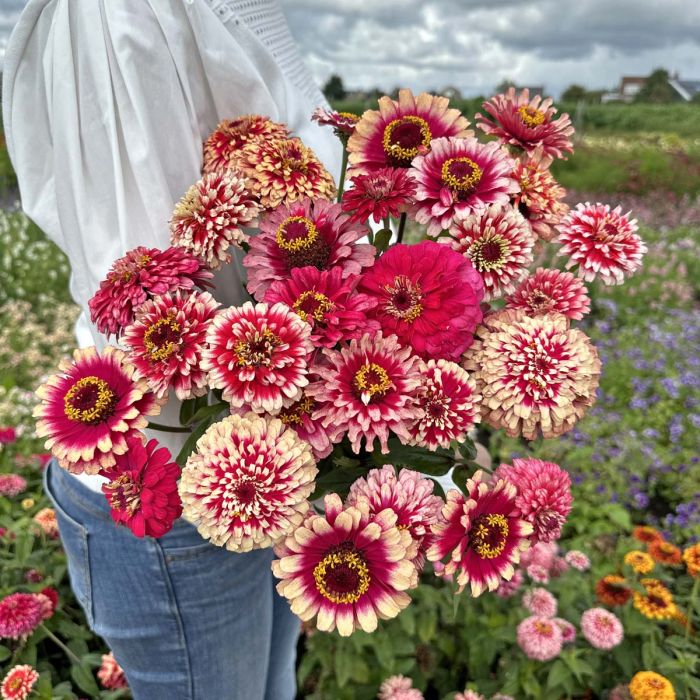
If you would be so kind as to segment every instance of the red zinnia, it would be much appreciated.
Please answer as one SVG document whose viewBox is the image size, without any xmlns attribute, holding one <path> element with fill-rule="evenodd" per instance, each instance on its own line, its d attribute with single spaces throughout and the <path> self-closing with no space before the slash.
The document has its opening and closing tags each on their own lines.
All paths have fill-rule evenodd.
<svg viewBox="0 0 700 700">
<path fill-rule="evenodd" d="M 44 618 L 44 607 L 41 601 L 36 595 L 29 593 L 13 593 L 0 601 L 0 638 L 20 639 L 29 635 L 40 625 Z"/>
<path fill-rule="evenodd" d="M 0 445 L 10 444 L 16 441 L 17 437 L 17 433 L 14 427 L 4 427 L 0 429 Z"/>
<path fill-rule="evenodd" d="M 663 540 L 656 540 L 649 543 L 647 549 L 650 556 L 657 562 L 669 565 L 680 565 L 682 561 L 682 552 L 677 546 Z"/>
<path fill-rule="evenodd" d="M 112 652 L 108 654 L 103 654 L 101 666 L 97 672 L 97 676 L 104 688 L 110 690 L 114 690 L 122 688 L 127 688 L 128 684 L 123 670 L 116 660 Z"/>
<path fill-rule="evenodd" d="M 39 674 L 31 665 L 15 665 L 7 674 L 0 685 L 0 694 L 4 700 L 26 700 L 32 692 L 35 684 L 39 678 Z"/>
<path fill-rule="evenodd" d="M 590 301 L 584 283 L 572 274 L 554 269 L 548 269 L 538 268 L 534 274 L 524 279 L 506 301 L 506 308 L 523 310 L 528 316 L 540 316 L 552 313 L 559 313 L 573 320 L 579 320 L 590 311 Z"/>
<path fill-rule="evenodd" d="M 392 168 L 382 168 L 368 173 L 355 175 L 350 171 L 352 187 L 343 193 L 342 204 L 343 211 L 351 214 L 351 221 L 366 222 L 371 216 L 377 223 L 390 216 L 397 217 L 408 208 L 416 191 L 417 184 L 406 169 Z"/>
</svg>

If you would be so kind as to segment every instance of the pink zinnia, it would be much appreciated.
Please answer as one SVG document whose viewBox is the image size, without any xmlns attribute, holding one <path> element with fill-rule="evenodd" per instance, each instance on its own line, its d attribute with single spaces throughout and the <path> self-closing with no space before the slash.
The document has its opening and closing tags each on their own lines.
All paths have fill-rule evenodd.
<svg viewBox="0 0 700 700">
<path fill-rule="evenodd" d="M 550 580 L 549 570 L 542 566 L 537 564 L 532 564 L 526 567 L 526 572 L 529 577 L 534 581 L 541 584 L 548 584 Z"/>
<path fill-rule="evenodd" d="M 314 110 L 310 120 L 317 122 L 320 126 L 332 126 L 338 138 L 346 139 L 353 133 L 360 118 L 358 115 L 348 112 L 339 112 L 319 107 Z"/>
<path fill-rule="evenodd" d="M 322 270 L 340 267 L 343 277 L 359 274 L 363 268 L 373 265 L 375 250 L 372 245 L 356 243 L 367 233 L 366 227 L 352 222 L 348 216 L 342 213 L 341 205 L 320 199 L 305 199 L 277 208 L 261 221 L 259 234 L 250 240 L 250 251 L 242 261 L 248 272 L 248 290 L 257 299 L 262 299 L 265 292 L 274 281 L 288 279 L 292 269 L 309 266 Z"/>
<path fill-rule="evenodd" d="M 115 465 L 101 472 L 110 482 L 101 487 L 111 509 L 111 516 L 115 523 L 125 525 L 138 537 L 161 537 L 171 529 L 174 522 L 182 514 L 182 507 L 177 490 L 177 483 L 180 476 L 180 467 L 172 461 L 171 453 L 165 448 L 158 448 L 158 440 L 150 440 L 145 446 L 140 439 L 130 439 L 127 453 L 117 456 Z"/>
<path fill-rule="evenodd" d="M 42 402 L 34 409 L 37 436 L 46 438 L 45 447 L 51 451 L 62 467 L 72 472 L 94 474 L 114 464 L 116 456 L 124 454 L 127 450 L 127 438 L 140 436 L 140 431 L 148 425 L 147 417 L 160 413 L 160 402 L 150 390 L 146 381 L 134 378 L 134 367 L 126 361 L 126 353 L 108 345 L 100 355 L 94 347 L 74 350 L 73 361 L 65 359 L 59 363 L 59 372 L 53 375 L 35 392 Z"/>
<path fill-rule="evenodd" d="M 527 550 L 522 554 L 521 561 L 521 566 L 526 567 L 533 565 L 541 566 L 547 571 L 554 566 L 557 555 L 558 548 L 556 542 L 544 542 L 540 541 L 535 543 Z"/>
<path fill-rule="evenodd" d="M 554 120 L 557 109 L 552 106 L 552 98 L 542 99 L 539 94 L 530 100 L 528 88 L 516 96 L 515 88 L 511 87 L 506 94 L 500 94 L 483 103 L 483 108 L 492 118 L 479 114 L 475 117 L 480 120 L 477 126 L 487 134 L 495 136 L 503 142 L 523 149 L 528 152 L 533 152 L 539 145 L 546 154 L 560 158 L 564 157 L 564 152 L 573 152 L 571 137 L 575 131 L 566 112 Z"/>
<path fill-rule="evenodd" d="M 41 601 L 36 595 L 28 593 L 12 593 L 0 601 L 0 638 L 20 639 L 29 635 L 40 625 L 44 618 L 44 607 Z"/>
<path fill-rule="evenodd" d="M 371 217 L 377 223 L 390 216 L 397 217 L 408 209 L 418 186 L 407 170 L 398 168 L 382 168 L 365 174 L 354 174 L 350 171 L 352 187 L 343 193 L 342 208 L 344 212 L 351 214 L 351 220 L 364 223 Z"/>
<path fill-rule="evenodd" d="M 573 499 L 571 493 L 571 481 L 568 473 L 553 463 L 530 458 L 524 459 L 515 458 L 512 465 L 503 464 L 496 470 L 496 475 L 511 482 L 517 489 L 516 507 L 520 517 L 533 524 L 533 541 L 541 541 L 548 542 L 559 539 L 562 527 L 571 509 Z"/>
<path fill-rule="evenodd" d="M 576 638 L 576 630 L 575 626 L 563 618 L 555 617 L 553 621 L 558 625 L 561 631 L 563 644 L 568 644 L 574 642 Z"/>
<path fill-rule="evenodd" d="M 578 276 L 587 281 L 592 281 L 598 277 L 607 285 L 621 284 L 641 266 L 643 255 L 648 251 L 642 240 L 636 232 L 638 227 L 635 219 L 630 219 L 630 213 L 622 214 L 620 206 L 611 210 L 610 206 L 598 203 L 594 205 L 588 203 L 578 204 L 575 210 L 571 211 L 559 227 L 558 242 L 562 245 L 558 255 L 568 257 L 566 269 L 578 266 Z"/>
<path fill-rule="evenodd" d="M 247 239 L 242 226 L 253 226 L 260 211 L 260 205 L 248 190 L 245 179 L 231 171 L 221 171 L 207 174 L 188 189 L 176 206 L 170 223 L 171 243 L 188 251 L 213 269 L 231 261 L 229 249 L 232 245 L 240 248 Z"/>
<path fill-rule="evenodd" d="M 367 315 L 378 304 L 374 298 L 356 291 L 359 278 L 354 276 L 344 278 L 342 268 L 336 267 L 326 270 L 320 270 L 312 266 L 292 269 L 288 279 L 276 281 L 265 292 L 264 301 L 270 305 L 280 302 L 287 305 L 303 319 L 311 328 L 311 340 L 315 346 L 332 347 L 342 340 L 356 338 L 369 331 L 379 330 L 380 325 L 378 321 L 368 319 Z"/>
<path fill-rule="evenodd" d="M 10 669 L 0 685 L 0 694 L 4 700 L 26 700 L 31 694 L 35 684 L 39 677 L 39 673 L 30 665 L 16 665 Z"/>
<path fill-rule="evenodd" d="M 559 313 L 572 320 L 579 320 L 590 311 L 590 300 L 585 286 L 582 281 L 569 272 L 564 272 L 554 269 L 548 269 L 538 268 L 534 274 L 524 279 L 506 301 L 506 307 L 523 311 L 530 316 L 539 316 L 551 313 Z"/>
<path fill-rule="evenodd" d="M 125 328 L 122 342 L 130 350 L 128 358 L 135 368 L 135 377 L 146 379 L 158 398 L 166 397 L 171 386 L 180 401 L 204 395 L 208 391 L 206 374 L 200 366 L 210 324 L 220 306 L 208 292 L 193 292 L 185 296 L 178 293 L 172 295 L 158 296 L 145 302 L 138 310 L 135 322 Z"/>
<path fill-rule="evenodd" d="M 378 700 L 423 700 L 423 696 L 420 691 L 412 687 L 412 680 L 401 675 L 398 675 L 390 677 L 383 681 L 379 689 Z"/>
<path fill-rule="evenodd" d="M 467 495 L 458 490 L 450 490 L 439 521 L 431 527 L 435 539 L 427 554 L 429 560 L 438 561 L 450 556 L 444 571 L 448 574 L 456 573 L 460 592 L 469 582 L 473 596 L 479 596 L 486 589 L 493 591 L 497 589 L 502 579 L 509 579 L 513 576 L 522 551 L 529 546 L 528 538 L 532 531 L 532 526 L 515 515 L 516 489 L 509 483 L 501 479 L 488 481 L 480 469 L 466 483 Z"/>
<path fill-rule="evenodd" d="M 558 656 L 562 649 L 563 641 L 561 627 L 553 620 L 536 616 L 531 616 L 522 621 L 517 628 L 517 640 L 518 644 L 527 657 L 533 659 L 541 661 L 548 661 Z"/>
<path fill-rule="evenodd" d="M 590 567 L 590 558 L 584 553 L 577 550 L 571 550 L 565 554 L 565 561 L 572 567 L 580 571 L 587 571 Z"/>
<path fill-rule="evenodd" d="M 235 407 L 248 406 L 257 412 L 277 413 L 284 407 L 288 407 L 301 398 L 302 390 L 307 384 L 307 363 L 313 348 L 310 338 L 311 328 L 301 318 L 284 304 L 253 304 L 247 301 L 242 307 L 230 307 L 216 316 L 210 326 L 201 368 L 209 373 L 209 388 L 223 389 L 223 399 Z"/>
<path fill-rule="evenodd" d="M 127 688 L 128 684 L 123 670 L 116 660 L 112 652 L 107 654 L 103 654 L 100 668 L 97 672 L 97 676 L 104 688 L 108 690 L 114 690 L 122 688 Z"/>
<path fill-rule="evenodd" d="M 481 397 L 476 392 L 476 385 L 467 372 L 455 363 L 443 359 L 431 360 L 421 366 L 421 383 L 416 392 L 415 399 L 422 411 L 421 417 L 411 426 L 412 440 L 415 444 L 434 450 L 438 447 L 448 448 L 453 440 L 462 441 L 479 420 L 479 402 Z"/>
<path fill-rule="evenodd" d="M 417 586 L 417 571 L 410 559 L 412 540 L 409 531 L 398 529 L 396 514 L 389 508 L 371 517 L 366 501 L 344 508 L 339 495 L 331 494 L 324 499 L 325 515 L 311 515 L 276 548 L 278 559 L 272 562 L 273 573 L 280 581 L 277 586 L 279 594 L 289 599 L 292 611 L 305 622 L 316 617 L 316 625 L 320 631 L 331 631 L 337 628 L 341 636 L 348 636 L 357 628 L 371 633 L 377 628 L 378 620 L 396 617 L 411 601 L 405 590 Z"/>
<path fill-rule="evenodd" d="M 509 598 L 514 596 L 520 589 L 523 583 L 524 579 L 523 575 L 520 569 L 516 569 L 511 579 L 507 580 L 503 579 L 498 587 L 494 592 L 499 598 Z"/>
<path fill-rule="evenodd" d="M 618 617 L 611 612 L 601 607 L 597 607 L 586 610 L 582 615 L 581 620 L 581 630 L 584 636 L 594 649 L 609 650 L 617 646 L 622 642 L 624 634 L 623 626 Z"/>
<path fill-rule="evenodd" d="M 303 391 L 301 398 L 290 406 L 281 410 L 277 417 L 289 428 L 295 431 L 300 438 L 308 443 L 316 460 L 322 459 L 331 453 L 333 446 L 329 438 L 327 430 L 323 428 L 320 417 L 313 418 L 314 413 L 320 405 Z M 238 409 L 239 413 L 244 409 Z"/>
<path fill-rule="evenodd" d="M 24 491 L 27 486 L 27 482 L 25 478 L 17 474 L 0 474 L 0 496 L 13 497 L 18 495 Z"/>
<path fill-rule="evenodd" d="M 412 173 L 418 184 L 415 196 L 415 206 L 412 210 L 416 222 L 428 225 L 428 234 L 435 237 L 449 228 L 456 219 L 466 216 L 476 209 L 491 204 L 508 205 L 512 195 L 518 192 L 519 186 L 513 176 L 514 162 L 497 142 L 482 144 L 474 138 L 441 138 L 432 142 L 430 153 L 416 157 L 413 163 Z"/>
<path fill-rule="evenodd" d="M 365 335 L 359 340 L 354 339 L 339 350 L 322 350 L 326 360 L 317 364 L 314 369 L 319 378 L 308 386 L 307 394 L 323 405 L 313 415 L 314 420 L 320 418 L 333 443 L 338 442 L 346 432 L 354 452 L 359 454 L 363 437 L 367 451 L 371 452 L 378 437 L 382 453 L 389 453 L 388 442 L 391 432 L 405 442 L 411 438 L 408 428 L 420 415 L 421 410 L 414 402 L 413 395 L 420 382 L 418 358 L 411 354 L 410 348 L 399 346 L 396 336 L 383 337 L 381 331 L 371 335 Z"/>
<path fill-rule="evenodd" d="M 522 602 L 524 608 L 534 615 L 544 618 L 551 618 L 555 616 L 557 611 L 557 600 L 546 588 L 537 587 L 527 591 L 523 596 Z"/>
<path fill-rule="evenodd" d="M 487 700 L 484 696 L 476 692 L 471 690 L 465 689 L 464 693 L 458 693 L 454 696 L 454 700 Z"/>
<path fill-rule="evenodd" d="M 473 340 L 473 333 L 482 317 L 480 303 L 483 296 L 483 285 L 480 277 L 467 259 L 447 247 L 428 240 L 415 245 L 398 244 L 392 247 L 378 259 L 374 266 L 363 274 L 359 287 L 360 291 L 375 298 L 379 303 L 371 313 L 380 323 L 385 334 L 396 334 L 402 345 L 411 347 L 415 353 L 424 358 L 457 360 Z"/>
<path fill-rule="evenodd" d="M 11 427 L 4 427 L 0 428 L 0 445 L 10 444 L 16 441 L 17 437 L 17 432 L 15 428 L 10 426 Z"/>
<path fill-rule="evenodd" d="M 45 535 L 51 539 L 58 539 L 59 533 L 55 510 L 47 507 L 40 510 L 34 515 L 33 520 L 41 529 Z"/>
<path fill-rule="evenodd" d="M 450 243 L 454 249 L 468 258 L 482 277 L 485 289 L 484 299 L 490 300 L 514 291 L 516 283 L 527 274 L 527 269 L 533 261 L 533 247 L 535 242 L 530 227 L 520 213 L 509 205 L 494 205 L 478 210 L 456 221 L 450 228 Z"/>
<path fill-rule="evenodd" d="M 212 275 L 196 257 L 181 248 L 173 247 L 162 250 L 140 246 L 130 251 L 123 257 L 114 262 L 105 280 L 100 283 L 100 288 L 90 300 L 89 305 L 92 321 L 100 332 L 106 335 L 120 335 L 124 327 L 133 322 L 136 309 L 149 298 L 171 292 L 209 286 Z"/>
</svg>

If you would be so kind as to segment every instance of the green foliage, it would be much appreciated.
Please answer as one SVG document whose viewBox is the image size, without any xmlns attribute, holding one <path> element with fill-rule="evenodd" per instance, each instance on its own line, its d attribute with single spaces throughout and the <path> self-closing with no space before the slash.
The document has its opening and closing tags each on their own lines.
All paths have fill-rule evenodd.
<svg viewBox="0 0 700 700">
<path fill-rule="evenodd" d="M 677 99 L 677 94 L 673 88 L 669 85 L 669 74 L 667 70 L 663 69 L 655 69 L 647 79 L 635 98 L 635 102 L 650 103 L 667 103 Z"/>
<path fill-rule="evenodd" d="M 329 101 L 344 100 L 346 93 L 342 79 L 339 75 L 333 74 L 328 79 L 323 88 L 323 93 Z"/>
</svg>

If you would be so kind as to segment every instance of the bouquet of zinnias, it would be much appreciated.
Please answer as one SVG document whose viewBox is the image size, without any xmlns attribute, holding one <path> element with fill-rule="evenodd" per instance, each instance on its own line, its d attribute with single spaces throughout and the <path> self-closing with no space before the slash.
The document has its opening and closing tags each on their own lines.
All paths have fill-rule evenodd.
<svg viewBox="0 0 700 700">
<path fill-rule="evenodd" d="M 477 126 L 491 138 L 478 140 L 465 117 L 442 97 L 401 90 L 397 101 L 386 97 L 361 117 L 318 110 L 312 118 L 334 128 L 345 149 L 339 188 L 311 151 L 283 125 L 257 115 L 221 122 L 204 144 L 202 177 L 177 202 L 170 224 L 172 246 L 164 250 L 139 247 L 115 262 L 90 303 L 93 321 L 102 333 L 117 337 L 120 347 L 78 350 L 38 392 L 37 429 L 63 469 L 101 475 L 109 479 L 103 489 L 115 520 L 140 536 L 163 536 L 181 514 L 214 544 L 236 551 L 275 547 L 273 571 L 295 614 L 323 630 L 375 630 L 378 618 L 393 618 L 407 605 L 427 557 L 436 573 L 477 595 L 513 578 L 521 553 L 533 543 L 556 541 L 571 507 L 570 478 L 559 466 L 532 459 L 501 466 L 492 474 L 477 469 L 471 433 L 478 422 L 527 439 L 556 437 L 570 430 L 594 401 L 600 373 L 598 354 L 584 333 L 571 325 L 590 310 L 583 279 L 619 283 L 639 266 L 645 249 L 632 219 L 609 206 L 584 204 L 569 212 L 548 166 L 572 148 L 570 120 L 545 101 L 512 91 L 486 102 Z M 250 302 L 223 309 L 212 294 L 212 271 L 231 263 L 231 247 L 242 249 Z M 555 269 L 528 269 L 550 239 L 580 276 Z M 189 434 L 176 458 L 141 432 L 147 426 Z M 150 423 L 171 391 L 181 400 L 180 427 Z M 445 495 L 433 478 L 450 472 L 457 487 Z"/>
</svg>

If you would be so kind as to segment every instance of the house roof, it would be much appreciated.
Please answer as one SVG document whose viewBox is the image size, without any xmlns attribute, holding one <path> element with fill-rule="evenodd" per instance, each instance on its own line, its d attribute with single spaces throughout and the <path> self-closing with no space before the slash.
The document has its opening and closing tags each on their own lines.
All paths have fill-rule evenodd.
<svg viewBox="0 0 700 700">
<path fill-rule="evenodd" d="M 692 100 L 695 95 L 700 93 L 700 80 L 690 80 L 670 79 L 669 84 L 684 100 L 688 101 Z"/>
</svg>

